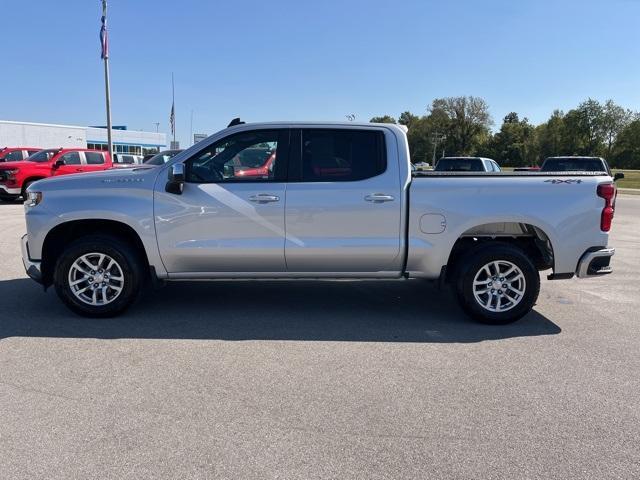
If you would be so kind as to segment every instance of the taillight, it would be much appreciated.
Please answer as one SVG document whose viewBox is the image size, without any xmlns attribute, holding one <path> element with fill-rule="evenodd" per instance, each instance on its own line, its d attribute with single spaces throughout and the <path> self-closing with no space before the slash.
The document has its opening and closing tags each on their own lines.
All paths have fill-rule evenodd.
<svg viewBox="0 0 640 480">
<path fill-rule="evenodd" d="M 614 184 L 600 184 L 597 188 L 597 195 L 605 200 L 605 205 L 601 214 L 601 224 L 600 226 L 602 231 L 606 232 L 610 231 L 614 213 L 614 204 L 616 189 Z"/>
</svg>

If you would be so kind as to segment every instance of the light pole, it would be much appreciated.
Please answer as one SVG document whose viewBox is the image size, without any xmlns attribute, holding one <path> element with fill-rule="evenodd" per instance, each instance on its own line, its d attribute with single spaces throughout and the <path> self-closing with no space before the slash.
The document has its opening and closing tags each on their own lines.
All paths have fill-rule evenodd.
<svg viewBox="0 0 640 480">
<path fill-rule="evenodd" d="M 154 124 L 156 127 L 156 131 L 158 134 L 159 130 L 159 126 L 160 122 L 154 122 Z"/>
</svg>

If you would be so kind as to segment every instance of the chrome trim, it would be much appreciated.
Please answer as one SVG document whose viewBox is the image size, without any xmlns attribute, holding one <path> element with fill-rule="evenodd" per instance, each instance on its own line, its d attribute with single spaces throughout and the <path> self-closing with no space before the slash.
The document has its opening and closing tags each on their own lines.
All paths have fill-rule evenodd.
<svg viewBox="0 0 640 480">
<path fill-rule="evenodd" d="M 589 266 L 595 258 L 605 257 L 609 257 L 613 256 L 615 252 L 615 248 L 605 248 L 599 250 L 593 251 L 589 251 L 584 254 L 579 261 L 576 273 L 578 278 L 585 278 L 591 276 L 596 276 L 611 273 L 613 269 L 610 267 L 602 270 L 596 274 L 589 274 Z"/>
<path fill-rule="evenodd" d="M 31 259 L 29 254 L 28 243 L 28 235 L 26 234 L 21 237 L 21 243 L 22 259 L 25 270 L 29 277 L 37 282 L 42 283 L 41 262 L 32 260 Z"/>
<path fill-rule="evenodd" d="M 0 186 L 0 193 L 3 193 L 7 195 L 21 195 L 21 189 L 19 188 L 9 188 L 5 186 L 1 185 Z"/>
</svg>

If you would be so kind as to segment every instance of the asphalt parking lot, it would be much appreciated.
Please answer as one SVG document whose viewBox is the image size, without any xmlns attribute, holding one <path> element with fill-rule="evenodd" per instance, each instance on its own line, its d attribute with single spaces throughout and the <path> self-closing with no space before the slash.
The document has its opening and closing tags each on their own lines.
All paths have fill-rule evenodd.
<svg viewBox="0 0 640 480">
<path fill-rule="evenodd" d="M 537 309 L 515 325 L 492 327 L 474 324 L 463 315 L 450 294 L 422 282 L 270 282 L 182 283 L 147 292 L 125 316 L 111 320 L 87 320 L 70 314 L 50 289 L 47 293 L 23 274 L 18 241 L 25 230 L 22 205 L 0 204 L 0 477 L 9 479 L 60 478 L 301 478 L 423 478 L 606 478 L 625 479 L 640 477 L 640 196 L 622 195 L 618 200 L 611 245 L 617 247 L 613 274 L 604 278 L 543 283 Z"/>
</svg>

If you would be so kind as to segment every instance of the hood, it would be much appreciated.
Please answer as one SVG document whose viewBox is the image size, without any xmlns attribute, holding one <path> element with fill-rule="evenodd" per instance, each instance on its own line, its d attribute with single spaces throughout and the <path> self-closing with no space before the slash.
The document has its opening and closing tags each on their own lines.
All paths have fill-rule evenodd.
<svg viewBox="0 0 640 480">
<path fill-rule="evenodd" d="M 8 169 L 19 168 L 27 166 L 30 166 L 34 164 L 34 162 L 24 161 L 10 161 L 8 162 L 0 161 L 0 169 Z"/>
<path fill-rule="evenodd" d="M 158 168 L 150 167 L 135 166 L 132 168 L 120 168 L 94 172 L 80 173 L 69 175 L 62 175 L 47 178 L 38 182 L 41 190 L 84 189 L 109 188 L 119 186 L 131 186 L 135 184 L 141 184 L 152 185 L 158 172 Z"/>
</svg>

